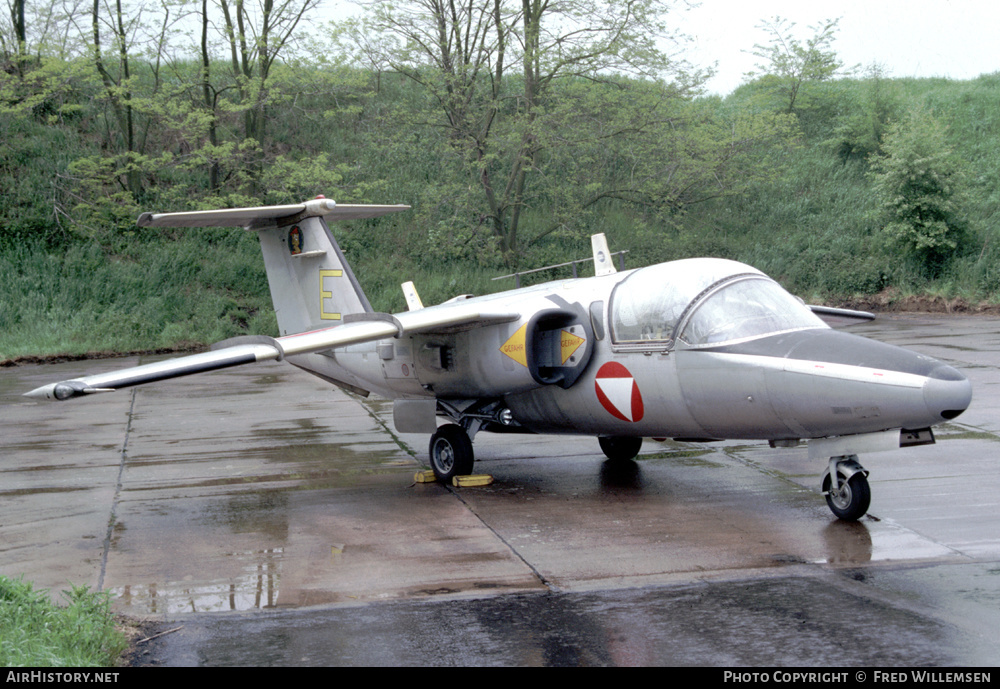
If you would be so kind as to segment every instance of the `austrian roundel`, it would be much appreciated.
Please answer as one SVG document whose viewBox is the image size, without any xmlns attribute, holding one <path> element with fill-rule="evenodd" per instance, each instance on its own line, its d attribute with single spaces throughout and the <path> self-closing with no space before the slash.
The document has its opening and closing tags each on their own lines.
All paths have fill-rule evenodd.
<svg viewBox="0 0 1000 689">
<path fill-rule="evenodd" d="M 633 376 L 625 366 L 617 362 L 607 362 L 598 371 L 595 378 L 595 390 L 598 399 L 606 410 L 615 417 L 626 422 L 638 422 L 643 418 L 644 410 L 643 401 L 638 385 Z"/>
</svg>

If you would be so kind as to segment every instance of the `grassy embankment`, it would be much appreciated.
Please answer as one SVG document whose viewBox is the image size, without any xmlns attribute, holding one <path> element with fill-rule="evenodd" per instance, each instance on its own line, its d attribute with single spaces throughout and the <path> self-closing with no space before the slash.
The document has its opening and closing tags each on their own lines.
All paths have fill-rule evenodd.
<svg viewBox="0 0 1000 689">
<path fill-rule="evenodd" d="M 943 80 L 882 80 L 880 90 L 888 118 L 901 118 L 910 107 L 926 106 L 949 127 L 949 143 L 967 164 L 967 239 L 942 271 L 933 276 L 884 238 L 875 210 L 869 161 L 858 126 L 873 99 L 870 81 L 844 80 L 816 86 L 799 113 L 799 143 L 775 159 L 776 175 L 742 195 L 691 206 L 664 224 L 634 208 L 607 203 L 579 234 L 605 231 L 613 249 L 628 249 L 627 267 L 695 255 L 723 256 L 754 264 L 809 301 L 891 308 L 910 300 L 933 300 L 952 305 L 996 305 L 1000 300 L 1000 250 L 995 239 L 1000 211 L 1000 74 L 962 82 Z M 7 233 L 0 255 L 0 360 L 24 356 L 192 347 L 244 333 L 274 333 L 275 327 L 262 263 L 254 236 L 235 230 L 186 230 L 168 234 L 134 229 L 110 234 L 97 227 L 88 233 L 67 230 L 65 219 L 53 212 L 52 187 L 66 175 L 67 162 L 87 147 L 68 130 L 27 122 L 3 122 L 7 147 L 0 158 L 0 186 L 4 192 L 4 222 L 23 229 Z M 337 227 L 338 236 L 376 310 L 394 311 L 404 308 L 399 282 L 414 279 L 425 303 L 435 303 L 459 293 L 496 291 L 513 285 L 489 279 L 509 271 L 493 257 L 463 258 L 443 255 L 415 213 Z M 436 174 L 415 149 L 387 160 L 383 150 L 368 151 L 357 131 L 329 127 L 322 146 L 351 161 L 353 202 L 403 202 L 419 207 Z M 526 268 L 587 256 L 590 248 L 577 237 L 555 234 L 528 248 L 520 264 Z M 738 108 L 761 102 L 759 90 L 751 84 L 716 102 L 719 108 Z M 545 209 L 530 209 L 525 236 L 530 235 L 532 215 L 542 226 Z M 270 131 L 293 125 L 276 122 Z"/>
</svg>

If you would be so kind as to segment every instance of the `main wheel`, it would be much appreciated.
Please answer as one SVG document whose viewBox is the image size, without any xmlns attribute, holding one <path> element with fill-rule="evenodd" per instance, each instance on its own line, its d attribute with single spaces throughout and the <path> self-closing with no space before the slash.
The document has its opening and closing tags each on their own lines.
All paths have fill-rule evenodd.
<svg viewBox="0 0 1000 689">
<path fill-rule="evenodd" d="M 870 505 L 871 493 L 867 478 L 863 472 L 854 473 L 850 478 L 845 480 L 844 474 L 838 471 L 838 483 L 841 490 L 834 492 L 830 490 L 831 480 L 829 474 L 824 478 L 823 488 L 829 508 L 838 518 L 848 521 L 856 521 L 866 513 Z"/>
<path fill-rule="evenodd" d="M 474 462 L 474 455 L 471 441 L 466 431 L 460 426 L 456 424 L 448 424 L 439 428 L 431 438 L 429 448 L 430 461 L 432 470 L 439 481 L 450 482 L 454 476 L 471 474 Z"/>
<path fill-rule="evenodd" d="M 629 437 L 600 437 L 598 438 L 601 449 L 608 458 L 613 461 L 621 461 L 633 459 L 637 456 L 641 448 L 643 440 L 641 437 L 637 438 Z"/>
</svg>

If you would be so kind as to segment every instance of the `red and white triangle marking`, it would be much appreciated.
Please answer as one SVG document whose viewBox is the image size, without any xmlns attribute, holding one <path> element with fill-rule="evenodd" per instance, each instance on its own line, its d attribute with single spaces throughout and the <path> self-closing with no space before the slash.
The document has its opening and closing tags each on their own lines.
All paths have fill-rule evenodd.
<svg viewBox="0 0 1000 689">
<path fill-rule="evenodd" d="M 644 407 L 640 390 L 634 378 L 625 366 L 617 362 L 608 362 L 601 367 L 595 376 L 595 392 L 603 407 L 611 414 L 621 420 L 629 422 L 639 422 L 644 416 Z"/>
</svg>

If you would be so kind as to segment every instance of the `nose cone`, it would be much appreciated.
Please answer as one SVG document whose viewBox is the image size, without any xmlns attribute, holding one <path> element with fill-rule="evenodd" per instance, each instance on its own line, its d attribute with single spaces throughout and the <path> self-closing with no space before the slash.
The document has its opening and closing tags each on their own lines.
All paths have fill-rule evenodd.
<svg viewBox="0 0 1000 689">
<path fill-rule="evenodd" d="M 787 333 L 735 345 L 724 345 L 713 350 L 783 359 L 783 375 L 768 378 L 770 401 L 778 417 L 802 438 L 862 433 L 894 428 L 917 429 L 942 423 L 957 417 L 968 408 L 972 397 L 972 384 L 960 371 L 934 358 L 895 346 L 840 331 L 825 329 L 814 329 Z"/>
<path fill-rule="evenodd" d="M 950 366 L 942 364 L 927 373 L 927 380 L 923 387 L 923 395 L 925 403 L 931 415 L 943 420 L 950 420 L 955 418 L 965 411 L 971 402 L 972 394 L 971 382 L 958 370 Z"/>
<path fill-rule="evenodd" d="M 931 357 L 898 347 L 837 331 L 822 331 L 813 338 L 798 343 L 788 355 L 796 357 L 805 357 L 885 372 L 894 372 L 924 380 L 915 388 L 909 388 L 919 396 L 898 396 L 895 401 L 874 402 L 880 394 L 877 389 L 870 389 L 873 404 L 881 404 L 880 414 L 884 418 L 892 416 L 910 428 L 941 423 L 956 418 L 968 408 L 972 397 L 972 385 L 963 373 L 953 367 Z M 877 375 L 878 379 L 884 380 L 892 386 L 891 376 Z M 926 411 L 920 409 L 921 396 Z"/>
</svg>

